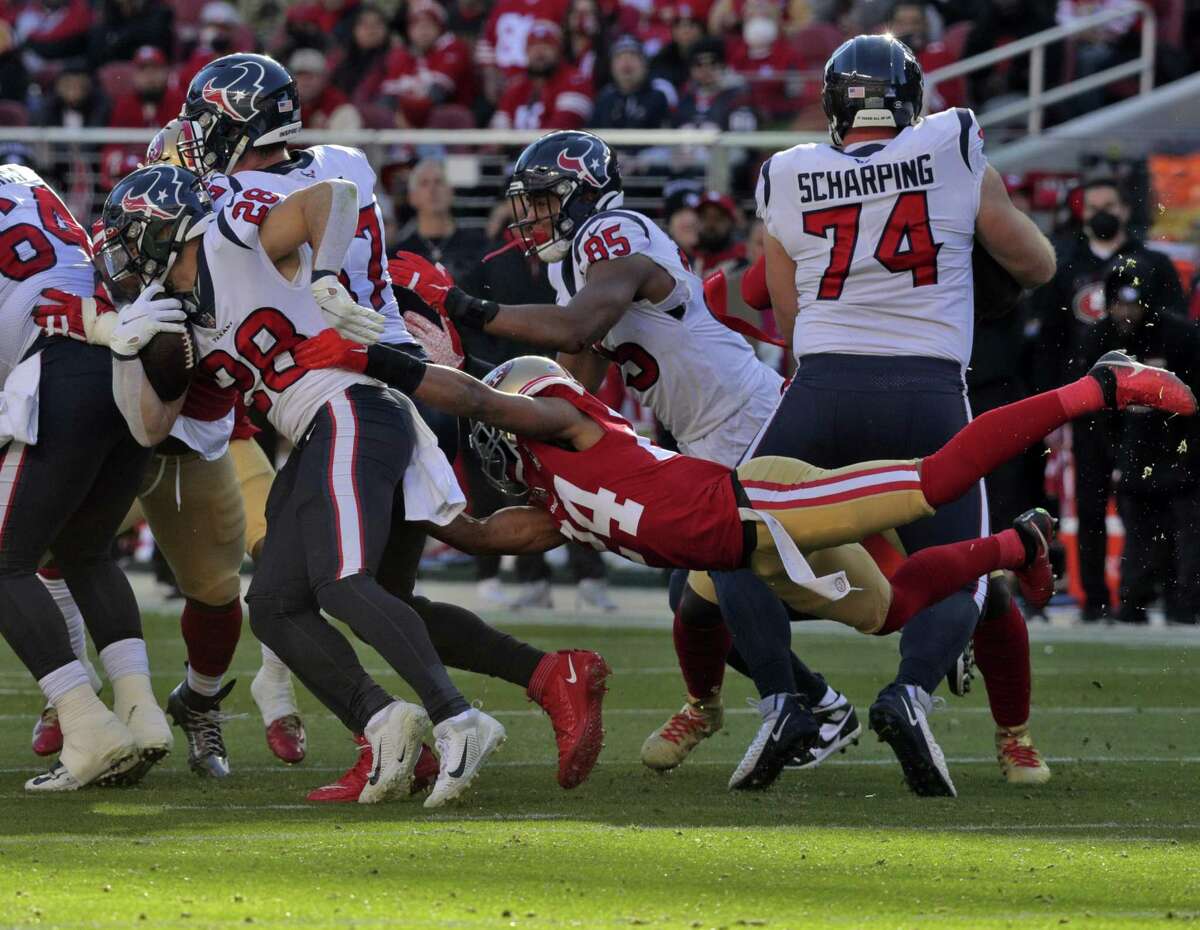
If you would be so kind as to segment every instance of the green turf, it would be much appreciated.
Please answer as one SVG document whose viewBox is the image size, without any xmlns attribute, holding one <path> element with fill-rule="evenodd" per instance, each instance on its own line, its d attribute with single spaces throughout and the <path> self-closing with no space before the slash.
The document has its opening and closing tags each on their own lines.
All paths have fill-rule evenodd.
<svg viewBox="0 0 1200 930">
<path fill-rule="evenodd" d="M 234 664 L 241 679 L 228 708 L 248 715 L 226 725 L 237 776 L 222 784 L 203 783 L 188 773 L 180 749 L 139 788 L 27 799 L 20 786 L 37 762 L 27 749 L 29 725 L 39 705 L 36 689 L 7 652 L 0 667 L 0 927 L 283 927 L 778 927 L 1131 927 L 1200 919 L 1200 819 L 1197 815 L 1200 648 L 1035 644 L 1035 735 L 1054 761 L 1054 780 L 1042 789 L 1017 790 L 1002 783 L 992 757 L 992 730 L 982 693 L 955 700 L 932 720 L 961 792 L 958 800 L 920 800 L 908 795 L 886 750 L 871 738 L 837 762 L 810 773 L 789 773 L 766 795 L 729 795 L 724 784 L 754 730 L 742 680 L 728 684 L 728 726 L 671 777 L 653 776 L 636 762 L 641 741 L 681 700 L 669 634 L 654 631 L 575 629 L 565 625 L 515 630 L 539 645 L 581 644 L 602 650 L 616 669 L 607 706 L 608 743 L 591 781 L 569 794 L 556 788 L 550 727 L 514 687 L 462 675 L 464 691 L 502 719 L 510 739 L 465 804 L 431 816 L 417 804 L 304 806 L 304 791 L 335 776 L 354 756 L 347 738 L 305 693 L 311 752 L 304 765 L 287 770 L 268 756 L 247 690 L 257 650 L 245 641 Z M 896 641 L 804 634 L 802 649 L 864 709 L 894 667 Z M 164 699 L 183 658 L 171 620 L 147 623 L 157 691 Z"/>
</svg>

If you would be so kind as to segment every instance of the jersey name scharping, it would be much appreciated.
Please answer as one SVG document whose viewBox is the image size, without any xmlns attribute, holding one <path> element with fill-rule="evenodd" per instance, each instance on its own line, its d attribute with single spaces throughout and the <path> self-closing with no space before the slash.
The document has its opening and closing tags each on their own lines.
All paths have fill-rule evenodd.
<svg viewBox="0 0 1200 930">
<path fill-rule="evenodd" d="M 932 186 L 935 182 L 931 153 L 925 153 L 913 158 L 894 163 L 866 164 L 835 171 L 800 172 L 797 177 L 801 203 L 816 203 L 833 200 L 882 194 Z"/>
</svg>

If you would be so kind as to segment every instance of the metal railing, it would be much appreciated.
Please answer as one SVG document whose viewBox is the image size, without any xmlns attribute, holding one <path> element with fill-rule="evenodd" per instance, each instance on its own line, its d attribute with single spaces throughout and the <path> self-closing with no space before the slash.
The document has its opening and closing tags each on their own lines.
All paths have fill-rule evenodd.
<svg viewBox="0 0 1200 930">
<path fill-rule="evenodd" d="M 983 70 L 1024 55 L 1029 54 L 1029 89 L 1025 99 L 986 110 L 978 115 L 981 126 L 1002 124 L 1017 117 L 1026 116 L 1026 132 L 1031 136 L 1040 134 L 1044 126 L 1047 107 L 1122 79 L 1139 76 L 1139 95 L 1147 94 L 1153 89 L 1156 46 L 1157 19 L 1153 9 L 1144 2 L 1131 2 L 1126 5 L 1086 16 L 1068 25 L 1054 27 L 936 70 L 926 75 L 926 100 L 931 99 L 937 84 Z M 1050 89 L 1046 85 L 1046 47 L 1054 43 L 1065 41 L 1101 26 L 1131 16 L 1141 17 L 1141 41 L 1138 58 Z"/>
</svg>

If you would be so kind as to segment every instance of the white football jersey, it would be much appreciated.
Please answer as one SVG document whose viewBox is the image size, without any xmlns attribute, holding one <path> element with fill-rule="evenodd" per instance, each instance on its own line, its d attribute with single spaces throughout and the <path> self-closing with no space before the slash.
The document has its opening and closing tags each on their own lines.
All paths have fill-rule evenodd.
<svg viewBox="0 0 1200 930">
<path fill-rule="evenodd" d="M 338 369 L 306 370 L 296 365 L 290 351 L 299 343 L 328 327 L 310 290 L 311 250 L 307 245 L 300 250 L 301 266 L 293 280 L 284 279 L 261 246 L 258 231 L 270 208 L 283 197 L 260 189 L 248 188 L 230 195 L 203 235 L 198 258 L 197 299 L 200 307 L 192 323 L 201 369 L 211 374 L 221 387 L 235 386 L 242 393 L 245 404 L 265 414 L 276 430 L 296 444 L 322 405 L 355 383 L 380 383 L 357 373 Z"/>
<path fill-rule="evenodd" d="M 927 116 L 889 140 L 858 143 L 841 150 L 827 144 L 803 144 L 775 154 L 763 165 L 756 193 L 759 217 L 795 262 L 799 310 L 792 344 L 797 357 L 818 353 L 935 357 L 954 360 L 965 368 L 970 358 L 974 320 L 972 253 L 981 184 L 987 165 L 980 128 L 971 110 L 955 109 Z"/>
<path fill-rule="evenodd" d="M 37 173 L 25 165 L 0 164 L 0 386 L 33 344 L 40 332 L 31 314 L 44 289 L 55 288 L 84 297 L 91 297 L 94 289 L 93 267 L 90 261 L 88 236 L 61 200 Z"/>
<path fill-rule="evenodd" d="M 348 249 L 341 275 L 342 283 L 359 304 L 376 310 L 386 317 L 382 342 L 395 345 L 415 343 L 403 322 L 392 290 L 381 211 L 374 193 L 376 177 L 364 153 L 358 149 L 335 145 L 318 145 L 310 148 L 291 152 L 288 160 L 261 170 L 240 171 L 231 176 L 215 175 L 205 182 L 218 210 L 223 206 L 231 193 L 254 188 L 267 190 L 284 196 L 323 180 L 340 178 L 352 181 L 358 188 L 360 212 L 357 232 Z"/>
<path fill-rule="evenodd" d="M 766 397 L 777 402 L 782 378 L 759 360 L 746 340 L 715 318 L 706 304 L 701 279 L 689 270 L 675 242 L 650 219 L 632 210 L 618 209 L 597 213 L 581 226 L 565 259 L 548 267 L 559 305 L 566 305 L 585 283 L 591 263 L 633 254 L 648 256 L 671 275 L 676 285 L 667 298 L 657 304 L 644 299 L 634 302 L 604 337 L 597 349 L 620 366 L 624 382 L 640 403 L 649 407 L 685 450 L 719 430 L 726 430 L 748 410 L 762 407 Z M 703 456 L 733 466 L 743 450 L 708 441 Z"/>
</svg>

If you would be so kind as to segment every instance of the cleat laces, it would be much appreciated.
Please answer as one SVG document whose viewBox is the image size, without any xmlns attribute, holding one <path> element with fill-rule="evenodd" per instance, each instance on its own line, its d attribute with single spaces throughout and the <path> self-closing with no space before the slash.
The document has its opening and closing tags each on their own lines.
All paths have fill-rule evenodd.
<svg viewBox="0 0 1200 930">
<path fill-rule="evenodd" d="M 696 714 L 689 708 L 677 713 L 665 724 L 661 732 L 662 738 L 673 743 L 678 744 L 688 737 L 699 731 L 703 732 L 707 727 L 707 722 L 703 715 Z"/>
<path fill-rule="evenodd" d="M 1001 751 L 1003 755 L 1015 765 L 1019 767 L 1038 768 L 1041 764 L 1040 755 L 1035 747 L 1021 744 L 1017 739 L 1011 739 L 1004 744 Z"/>
</svg>

